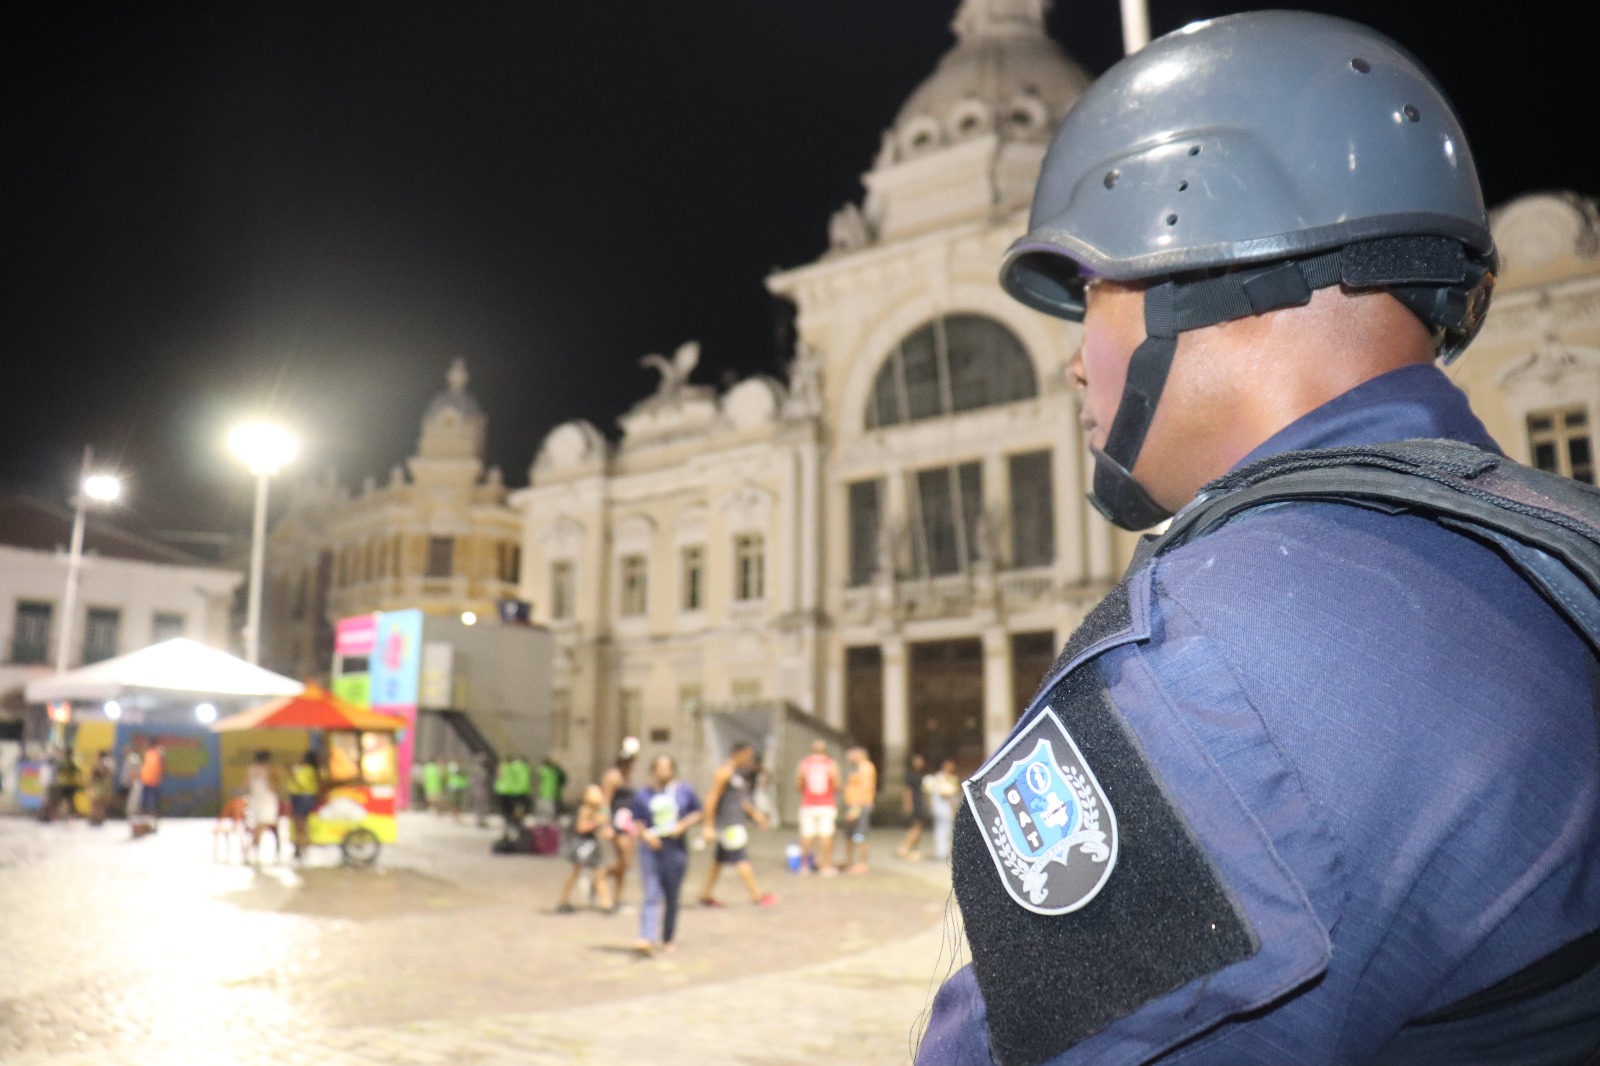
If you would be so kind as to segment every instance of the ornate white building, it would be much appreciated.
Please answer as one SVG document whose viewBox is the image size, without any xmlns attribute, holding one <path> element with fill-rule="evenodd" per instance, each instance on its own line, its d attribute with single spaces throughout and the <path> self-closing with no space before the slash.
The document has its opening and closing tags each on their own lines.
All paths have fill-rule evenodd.
<svg viewBox="0 0 1600 1066">
<path fill-rule="evenodd" d="M 1065 638 L 1120 573 L 1135 539 L 1108 526 L 1084 501 L 1091 474 L 1066 373 L 1079 328 L 1026 310 L 1002 294 L 995 277 L 1003 249 L 1024 230 L 1030 193 L 1051 135 L 1090 79 L 1043 31 L 1044 0 L 963 0 L 952 26 L 958 42 L 900 109 L 865 180 L 866 198 L 835 213 L 821 259 L 768 278 L 769 290 L 796 305 L 799 342 L 787 382 L 750 378 L 723 394 L 687 382 L 699 350 L 687 344 L 672 359 L 646 358 L 662 375 L 658 391 L 624 415 L 615 447 L 590 423 L 568 422 L 546 436 L 531 470 L 531 487 L 511 496 L 524 515 L 522 594 L 557 635 L 555 755 L 579 775 L 605 764 L 622 735 L 639 734 L 649 750 L 691 751 L 700 707 L 780 699 L 817 715 L 868 745 L 894 784 L 909 752 L 955 756 L 969 768 L 1001 741 Z M 1593 427 L 1600 423 L 1600 233 L 1593 204 L 1566 194 L 1518 199 L 1493 216 L 1506 267 L 1483 337 L 1451 371 L 1513 456 L 1593 481 Z"/>
<path fill-rule="evenodd" d="M 556 756 L 578 771 L 603 763 L 622 735 L 639 734 L 651 748 L 688 748 L 699 707 L 778 698 L 849 731 L 872 750 L 894 781 L 909 751 L 954 755 L 971 766 L 1007 732 L 1059 643 L 1118 574 L 1118 543 L 1085 503 L 1086 456 L 1065 371 L 1078 331 L 1015 305 L 995 283 L 1000 252 L 1023 231 L 1032 186 L 1051 135 L 1090 79 L 1044 32 L 1042 0 L 964 0 L 953 24 L 958 42 L 898 114 L 865 181 L 867 197 L 833 216 L 829 251 L 817 262 L 769 278 L 771 292 L 796 304 L 799 345 L 787 382 L 750 378 L 722 395 L 686 382 L 698 350 L 647 360 L 663 373 L 659 391 L 622 417 L 622 441 L 612 448 L 591 424 L 569 422 L 547 436 L 533 465 L 530 489 L 512 495 L 526 515 L 523 594 L 558 635 Z"/>
<path fill-rule="evenodd" d="M 294 677 L 327 675 L 333 650 L 333 621 L 358 614 L 414 608 L 453 618 L 466 611 L 493 618 L 498 600 L 516 597 L 520 573 L 521 514 L 508 506 L 500 471 L 483 465 L 487 417 L 467 387 L 469 378 L 464 362 L 457 358 L 447 373 L 447 388 L 432 398 L 423 415 L 417 451 L 380 486 L 370 477 L 357 494 L 348 493 L 332 475 L 292 486 L 289 508 L 273 528 L 267 550 L 267 594 L 264 601 L 264 663 Z"/>
</svg>

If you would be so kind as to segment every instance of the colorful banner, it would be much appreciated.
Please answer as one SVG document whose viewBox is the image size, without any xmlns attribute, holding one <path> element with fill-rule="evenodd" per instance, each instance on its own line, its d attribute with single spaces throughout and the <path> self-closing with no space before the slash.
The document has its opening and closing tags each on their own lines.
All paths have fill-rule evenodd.
<svg viewBox="0 0 1600 1066">
<path fill-rule="evenodd" d="M 36 812 L 42 810 L 44 798 L 44 763 L 36 760 L 21 760 L 16 763 L 17 783 L 16 795 L 18 807 L 23 811 Z"/>
<path fill-rule="evenodd" d="M 372 681 L 371 699 L 373 707 L 416 706 L 418 702 L 423 622 L 423 614 L 419 609 L 381 613 L 378 617 L 375 647 L 370 665 Z"/>
<path fill-rule="evenodd" d="M 341 619 L 337 622 L 335 628 L 335 655 L 342 657 L 360 657 L 370 655 L 376 646 L 379 614 L 373 613 Z"/>
<path fill-rule="evenodd" d="M 376 631 L 376 646 L 371 657 L 371 702 L 373 710 L 403 719 L 405 726 L 397 738 L 398 804 L 403 809 L 409 806 L 411 773 L 415 746 L 415 730 L 421 671 L 423 613 L 418 610 L 379 613 Z"/>
</svg>

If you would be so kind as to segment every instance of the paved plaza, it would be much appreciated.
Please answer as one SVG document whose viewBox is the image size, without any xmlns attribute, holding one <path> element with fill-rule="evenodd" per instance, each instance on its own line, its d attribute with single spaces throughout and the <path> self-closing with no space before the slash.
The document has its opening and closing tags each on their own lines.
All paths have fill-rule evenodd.
<svg viewBox="0 0 1600 1066">
<path fill-rule="evenodd" d="M 750 907 L 730 870 L 719 884 L 720 910 L 695 907 L 708 856 L 693 855 L 675 954 L 643 961 L 632 954 L 639 886 L 631 878 L 624 913 L 556 915 L 552 908 L 568 866 L 558 859 L 490 856 L 495 831 L 421 815 L 403 817 L 400 839 L 371 871 L 341 868 L 331 848 L 304 868 L 268 865 L 258 871 L 214 856 L 210 821 L 167 821 L 156 836 L 131 842 L 125 826 L 47 825 L 15 818 L 0 819 L 0 1061 L 11 1066 L 54 1064 L 382 1064 L 730 1064 L 905 1063 L 937 978 L 958 963 L 947 869 L 896 860 L 892 832 L 874 834 L 874 870 L 865 876 L 797 877 L 783 869 L 782 852 L 791 832 L 757 834 L 757 874 L 782 900 L 772 909 Z"/>
</svg>

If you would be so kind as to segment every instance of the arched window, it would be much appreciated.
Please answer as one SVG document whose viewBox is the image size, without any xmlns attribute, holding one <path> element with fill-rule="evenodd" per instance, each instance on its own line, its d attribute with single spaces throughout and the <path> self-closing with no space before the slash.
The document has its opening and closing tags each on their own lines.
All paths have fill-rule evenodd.
<svg viewBox="0 0 1600 1066">
<path fill-rule="evenodd" d="M 906 336 L 884 361 L 875 381 L 866 419 L 868 428 L 877 428 L 1027 399 L 1038 395 L 1032 362 L 1017 337 L 1002 324 L 982 316 L 963 314 L 934 319 Z"/>
</svg>

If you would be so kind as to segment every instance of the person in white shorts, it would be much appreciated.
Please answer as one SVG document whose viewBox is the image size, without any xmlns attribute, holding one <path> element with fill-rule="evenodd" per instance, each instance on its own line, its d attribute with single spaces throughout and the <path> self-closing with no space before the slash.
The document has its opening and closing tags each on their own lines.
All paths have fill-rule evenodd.
<svg viewBox="0 0 1600 1066">
<path fill-rule="evenodd" d="M 836 872 L 832 858 L 837 815 L 837 798 L 840 778 L 836 762 L 828 755 L 826 740 L 813 740 L 811 753 L 801 760 L 797 774 L 797 783 L 801 796 L 799 816 L 803 862 L 802 869 L 816 871 L 830 875 Z"/>
</svg>

